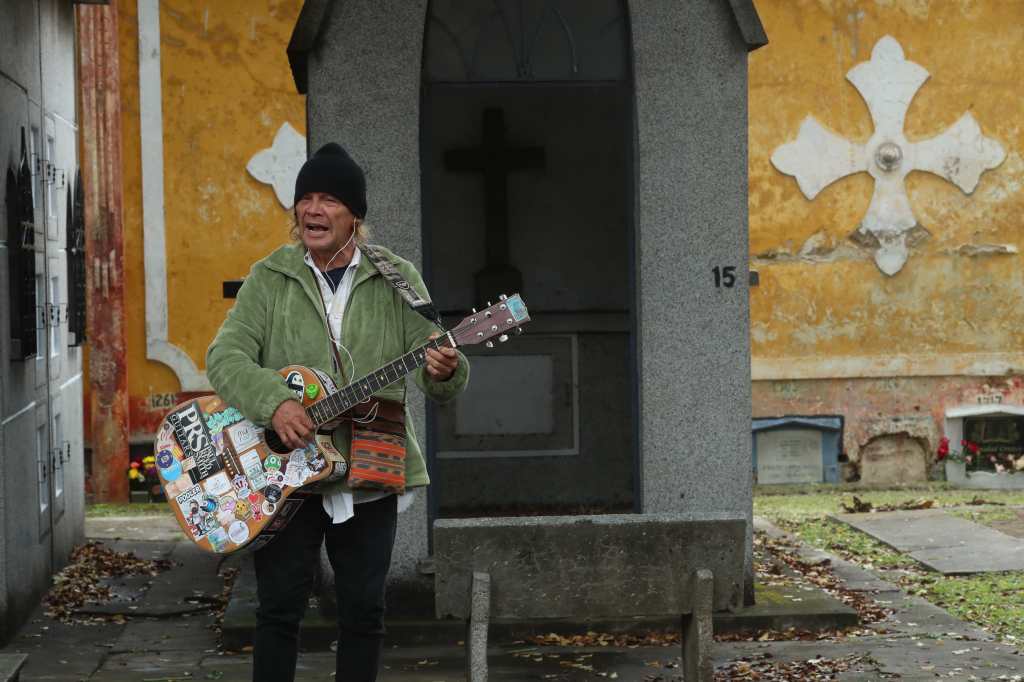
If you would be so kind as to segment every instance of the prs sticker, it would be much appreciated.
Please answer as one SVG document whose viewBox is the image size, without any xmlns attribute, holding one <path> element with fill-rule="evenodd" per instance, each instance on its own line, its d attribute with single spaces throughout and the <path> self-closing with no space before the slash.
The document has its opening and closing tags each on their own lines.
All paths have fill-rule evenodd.
<svg viewBox="0 0 1024 682">
<path fill-rule="evenodd" d="M 255 426 L 251 421 L 245 420 L 229 427 L 227 431 L 232 444 L 237 452 L 241 452 L 255 446 L 259 443 L 259 435 Z"/>
<path fill-rule="evenodd" d="M 173 426 L 175 435 L 186 456 L 195 458 L 196 468 L 188 472 L 194 484 L 206 479 L 223 468 L 221 462 L 206 426 L 203 421 L 197 402 L 193 400 L 185 407 L 167 416 L 167 421 Z"/>
<path fill-rule="evenodd" d="M 285 380 L 288 388 L 292 390 L 298 400 L 302 401 L 305 387 L 305 383 L 301 373 L 297 371 L 290 371 Z"/>
</svg>

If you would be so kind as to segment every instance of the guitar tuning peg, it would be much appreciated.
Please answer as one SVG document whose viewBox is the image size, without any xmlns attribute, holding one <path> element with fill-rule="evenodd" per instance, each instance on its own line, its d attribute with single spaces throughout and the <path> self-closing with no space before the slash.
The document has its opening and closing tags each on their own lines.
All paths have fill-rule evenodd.
<svg viewBox="0 0 1024 682">
<path fill-rule="evenodd" d="M 473 314 L 477 313 L 477 310 L 474 306 L 471 310 Z"/>
<path fill-rule="evenodd" d="M 499 295 L 499 301 L 504 301 L 508 299 L 507 295 L 503 294 Z"/>
<path fill-rule="evenodd" d="M 523 330 L 521 327 L 517 327 L 515 328 L 515 332 L 518 336 L 519 335 L 523 334 Z"/>
<path fill-rule="evenodd" d="M 490 307 L 492 305 L 491 301 L 487 301 L 487 307 Z"/>
<path fill-rule="evenodd" d="M 507 334 L 503 334 L 499 336 L 498 340 L 503 343 L 507 341 L 509 338 Z"/>
<path fill-rule="evenodd" d="M 487 341 L 484 345 L 488 348 L 494 348 L 494 344 L 493 341 Z"/>
</svg>

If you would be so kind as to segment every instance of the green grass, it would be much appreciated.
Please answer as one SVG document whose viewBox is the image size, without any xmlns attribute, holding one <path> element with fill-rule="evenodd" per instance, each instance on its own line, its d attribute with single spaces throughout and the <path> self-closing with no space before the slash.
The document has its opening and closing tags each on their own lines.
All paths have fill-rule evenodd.
<svg viewBox="0 0 1024 682">
<path fill-rule="evenodd" d="M 823 517 L 831 513 L 843 513 L 842 503 L 851 503 L 854 496 L 873 505 L 897 504 L 923 499 L 933 499 L 941 507 L 963 505 L 976 498 L 1011 505 L 1024 505 L 1024 491 L 996 491 L 952 489 L 943 484 L 887 490 L 864 490 L 849 485 L 827 488 L 823 486 L 779 487 L 758 486 L 755 490 L 754 513 L 775 520 L 798 520 Z"/>
<path fill-rule="evenodd" d="M 1019 518 L 1018 509 L 1011 506 L 1006 507 L 988 506 L 983 507 L 954 509 L 947 512 L 951 515 L 966 519 L 986 525 L 994 522 L 1005 521 L 1011 521 Z"/>
<path fill-rule="evenodd" d="M 167 503 L 126 504 L 104 504 L 99 503 L 95 504 L 86 505 L 85 512 L 86 517 L 130 516 L 149 515 L 165 515 L 168 511 Z"/>
<path fill-rule="evenodd" d="M 844 524 L 827 519 L 809 519 L 802 521 L 780 521 L 780 525 L 810 545 L 833 552 L 861 565 L 880 570 L 903 569 L 911 568 L 917 565 L 913 559 L 896 551 L 866 535 Z"/>
<path fill-rule="evenodd" d="M 1007 572 L 1009 573 L 948 577 L 929 576 L 920 582 L 918 594 L 949 611 L 960 618 L 980 624 L 988 630 L 1018 645 L 1024 641 L 1024 572 Z"/>
<path fill-rule="evenodd" d="M 783 490 L 759 488 L 755 489 L 754 513 L 766 517 L 810 545 L 827 550 L 878 573 L 885 579 L 899 583 L 908 592 L 925 598 L 962 619 L 974 622 L 1011 643 L 1019 645 L 1024 641 L 1024 571 L 970 576 L 945 576 L 927 571 L 911 558 L 842 523 L 825 518 L 828 514 L 842 512 L 842 502 L 849 503 L 854 495 L 876 506 L 931 499 L 940 507 L 963 505 L 976 498 L 1009 506 L 982 506 L 949 510 L 953 514 L 982 523 L 1018 518 L 1014 505 L 1024 505 L 1024 491 L 983 491 L 951 489 L 942 484 L 903 489 L 867 491 L 851 487 L 808 486 Z"/>
</svg>

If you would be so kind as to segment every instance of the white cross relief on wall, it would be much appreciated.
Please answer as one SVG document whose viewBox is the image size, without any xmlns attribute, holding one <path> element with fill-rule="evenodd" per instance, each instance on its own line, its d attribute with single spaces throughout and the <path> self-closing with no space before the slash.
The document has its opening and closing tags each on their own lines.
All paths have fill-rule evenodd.
<svg viewBox="0 0 1024 682">
<path fill-rule="evenodd" d="M 810 115 L 803 120 L 796 140 L 777 147 L 770 160 L 779 171 L 795 177 L 802 192 L 809 199 L 814 199 L 825 187 L 842 178 L 858 172 L 868 172 L 875 180 L 871 203 L 857 231 L 863 240 L 875 246 L 875 263 L 884 274 L 893 275 L 900 271 L 908 256 L 907 235 L 918 224 L 907 196 L 904 179 L 913 170 L 927 171 L 944 178 L 969 195 L 977 186 L 982 173 L 1001 164 L 1006 155 L 1000 143 L 983 135 L 979 125 L 969 112 L 937 137 L 910 143 L 903 134 L 905 118 L 912 99 L 929 76 L 928 70 L 906 59 L 901 45 L 892 36 L 885 36 L 875 44 L 870 61 L 855 65 L 846 76 L 865 100 L 874 123 L 874 133 L 865 145 L 848 140 L 831 132 Z"/>
<path fill-rule="evenodd" d="M 285 209 L 291 209 L 294 199 L 295 182 L 299 171 L 306 160 L 307 152 L 306 138 L 286 122 L 281 125 L 276 134 L 271 147 L 262 150 L 249 159 L 246 170 L 258 181 L 272 186 L 278 200 Z"/>
</svg>

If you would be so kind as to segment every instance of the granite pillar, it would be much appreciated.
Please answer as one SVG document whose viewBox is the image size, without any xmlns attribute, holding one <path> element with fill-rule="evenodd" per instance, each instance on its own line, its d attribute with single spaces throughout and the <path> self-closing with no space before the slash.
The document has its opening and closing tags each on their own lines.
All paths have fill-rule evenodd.
<svg viewBox="0 0 1024 682">
<path fill-rule="evenodd" d="M 751 533 L 752 481 L 750 430 L 751 402 L 749 346 L 747 162 L 747 48 L 728 3 L 707 1 L 630 0 L 636 98 L 637 240 L 636 244 L 641 485 L 642 512 L 729 513 L 748 518 L 746 565 L 748 599 L 752 597 Z"/>
</svg>

